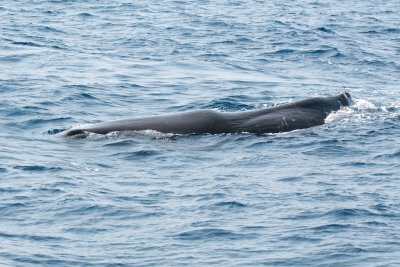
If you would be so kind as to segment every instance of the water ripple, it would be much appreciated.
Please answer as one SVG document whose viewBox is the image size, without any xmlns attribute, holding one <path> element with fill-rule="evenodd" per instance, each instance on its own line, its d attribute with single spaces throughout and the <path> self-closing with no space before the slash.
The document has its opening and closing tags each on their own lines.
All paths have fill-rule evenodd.
<svg viewBox="0 0 400 267">
<path fill-rule="evenodd" d="M 42 172 L 46 171 L 53 172 L 58 172 L 63 170 L 62 168 L 58 167 L 53 167 L 38 165 L 18 165 L 13 167 L 14 169 L 19 170 L 30 172 Z"/>
<path fill-rule="evenodd" d="M 400 113 L 399 73 L 400 63 L 399 28 L 400 9 L 397 1 L 290 1 L 161 1 L 14 0 L 0 3 L 0 113 L 2 117 L 0 136 L 0 265 L 15 266 L 377 266 L 398 266 L 400 219 L 399 147 Z M 328 115 L 325 125 L 286 133 L 270 134 L 170 135 L 149 131 L 91 135 L 83 140 L 59 138 L 55 136 L 63 130 L 81 124 L 202 109 L 213 109 L 220 112 L 258 109 L 312 97 L 334 95 L 345 90 L 352 95 L 353 105 Z"/>
<path fill-rule="evenodd" d="M 246 239 L 250 237 L 247 235 L 235 233 L 235 232 L 222 229 L 201 229 L 199 230 L 194 230 L 180 233 L 175 236 L 177 238 L 183 240 L 199 241 L 204 240 L 229 240 Z"/>
<path fill-rule="evenodd" d="M 13 234 L 4 232 L 0 232 L 0 238 L 5 238 L 21 240 L 28 240 L 42 242 L 49 242 L 47 241 L 56 242 L 67 241 L 67 239 L 66 238 L 51 236 L 42 235 L 38 235 L 18 234 Z"/>
</svg>

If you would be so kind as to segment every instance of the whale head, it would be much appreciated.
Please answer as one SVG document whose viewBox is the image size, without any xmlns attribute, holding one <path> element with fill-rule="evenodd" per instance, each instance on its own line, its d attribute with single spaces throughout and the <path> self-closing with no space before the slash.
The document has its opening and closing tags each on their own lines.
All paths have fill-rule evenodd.
<svg viewBox="0 0 400 267">
<path fill-rule="evenodd" d="M 341 106 L 347 106 L 351 105 L 352 101 L 350 94 L 347 92 L 343 92 L 345 93 L 341 93 L 338 97 L 338 101 L 339 100 Z"/>
</svg>

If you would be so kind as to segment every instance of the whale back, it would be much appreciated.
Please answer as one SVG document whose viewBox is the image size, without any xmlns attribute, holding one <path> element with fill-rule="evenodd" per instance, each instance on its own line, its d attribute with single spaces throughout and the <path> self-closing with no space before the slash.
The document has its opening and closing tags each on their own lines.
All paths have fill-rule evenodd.
<svg viewBox="0 0 400 267">
<path fill-rule="evenodd" d="M 235 125 L 235 131 L 238 132 L 266 133 L 274 133 L 291 131 L 297 129 L 302 129 L 324 124 L 326 118 L 331 112 L 339 110 L 342 106 L 349 106 L 351 102 L 350 94 L 346 93 L 339 94 L 341 95 L 330 97 L 318 97 L 280 105 L 269 108 L 263 110 L 257 111 L 257 115 L 253 114 L 247 114 L 248 119 L 243 123 Z"/>
<path fill-rule="evenodd" d="M 173 114 L 113 121 L 76 127 L 61 133 L 63 136 L 72 137 L 84 137 L 90 133 L 105 134 L 116 131 L 130 131 L 153 130 L 164 133 L 185 134 L 201 134 L 208 133 L 212 134 L 229 133 L 249 132 L 254 133 L 273 133 L 290 131 L 319 125 L 323 124 L 327 116 L 333 111 L 338 111 L 340 107 L 350 105 L 351 99 L 349 93 L 343 93 L 339 95 L 331 97 L 318 97 L 285 104 L 275 106 L 259 110 L 236 112 L 218 112 L 211 110 L 199 110 Z"/>
</svg>

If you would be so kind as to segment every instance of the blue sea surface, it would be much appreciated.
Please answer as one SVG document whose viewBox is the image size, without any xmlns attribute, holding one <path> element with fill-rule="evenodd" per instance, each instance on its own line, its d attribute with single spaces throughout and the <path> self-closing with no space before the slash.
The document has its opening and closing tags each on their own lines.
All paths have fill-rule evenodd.
<svg viewBox="0 0 400 267">
<path fill-rule="evenodd" d="M 396 0 L 380 1 L 302 1 L 220 1 L 34 0 L 2 0 L 0 4 L 0 250 L 0 266 L 400 266 L 400 2 Z M 213 109 L 221 112 L 249 110 L 312 97 L 334 95 L 345 91 L 353 96 L 353 105 L 330 115 L 322 126 L 285 133 L 257 135 L 252 134 L 176 135 L 147 131 L 91 135 L 85 139 L 60 138 L 57 133 L 74 126 L 105 121 L 201 109 Z"/>
</svg>

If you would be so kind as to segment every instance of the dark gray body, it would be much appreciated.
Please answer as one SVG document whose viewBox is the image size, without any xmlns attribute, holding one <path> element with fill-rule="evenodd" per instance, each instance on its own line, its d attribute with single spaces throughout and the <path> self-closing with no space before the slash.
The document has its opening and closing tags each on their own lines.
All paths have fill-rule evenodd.
<svg viewBox="0 0 400 267">
<path fill-rule="evenodd" d="M 350 103 L 350 96 L 347 92 L 337 96 L 329 97 L 319 97 L 275 106 L 263 109 L 237 112 L 219 112 L 211 110 L 201 110 L 141 118 L 120 120 L 84 126 L 73 128 L 62 133 L 65 136 L 72 136 L 81 137 L 90 133 L 105 134 L 117 131 L 130 131 L 153 130 L 164 133 L 187 134 L 201 134 L 208 133 L 212 134 L 249 132 L 250 133 L 271 133 L 284 132 L 321 125 L 330 112 L 339 110 L 341 106 L 348 106 Z"/>
</svg>

